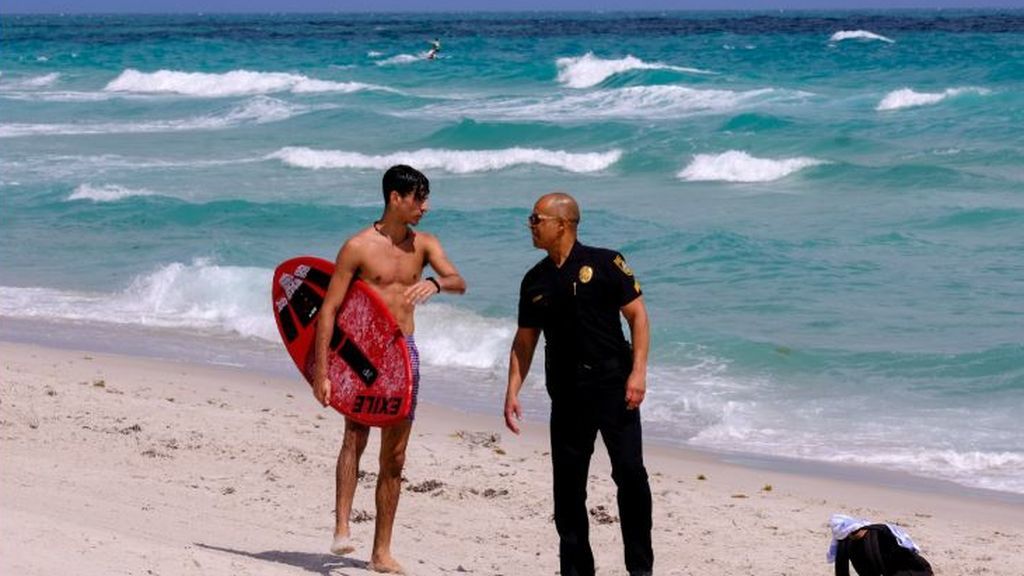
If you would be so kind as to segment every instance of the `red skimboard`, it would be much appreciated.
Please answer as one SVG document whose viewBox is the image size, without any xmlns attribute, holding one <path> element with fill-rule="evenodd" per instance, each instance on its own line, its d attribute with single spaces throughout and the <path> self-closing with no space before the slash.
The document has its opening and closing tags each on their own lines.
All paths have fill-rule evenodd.
<svg viewBox="0 0 1024 576">
<path fill-rule="evenodd" d="M 410 357 L 403 333 L 381 297 L 362 280 L 356 279 L 350 286 L 337 316 L 329 350 L 328 371 L 332 386 L 330 405 L 355 421 L 372 426 L 386 426 L 403 420 L 410 412 L 412 400 L 412 370 Z M 315 332 L 320 309 L 334 270 L 333 263 L 314 257 L 297 257 L 284 262 L 275 269 L 272 287 L 272 302 L 280 335 L 295 364 L 308 382 L 312 383 L 315 363 Z"/>
</svg>

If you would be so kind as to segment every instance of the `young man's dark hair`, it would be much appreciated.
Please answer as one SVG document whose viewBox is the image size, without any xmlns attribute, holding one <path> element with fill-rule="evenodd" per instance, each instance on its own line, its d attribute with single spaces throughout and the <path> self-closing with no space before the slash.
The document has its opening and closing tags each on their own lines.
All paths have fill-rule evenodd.
<svg viewBox="0 0 1024 576">
<path fill-rule="evenodd" d="M 385 205 L 387 204 L 390 192 L 394 190 L 402 197 L 407 197 L 410 193 L 415 194 L 417 200 L 422 200 L 429 196 L 430 191 L 428 178 L 421 172 L 407 165 L 400 164 L 391 167 L 385 173 L 382 179 L 382 192 Z"/>
</svg>

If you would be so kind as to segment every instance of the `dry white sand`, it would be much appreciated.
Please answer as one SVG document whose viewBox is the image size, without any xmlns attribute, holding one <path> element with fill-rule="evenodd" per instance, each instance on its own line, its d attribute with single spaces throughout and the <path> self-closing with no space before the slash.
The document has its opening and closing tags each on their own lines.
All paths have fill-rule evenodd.
<svg viewBox="0 0 1024 576">
<path fill-rule="evenodd" d="M 365 474 L 357 494 L 355 532 L 365 545 L 347 558 L 327 555 L 333 523 L 333 472 L 343 421 L 337 413 L 319 408 L 300 379 L 275 379 L 243 370 L 0 343 L 0 576 L 229 574 L 234 575 L 365 575 L 374 515 L 372 494 L 377 445 L 374 433 L 364 461 Z M 840 512 L 904 525 L 940 575 L 1023 575 L 1024 505 L 1021 498 L 1002 499 L 922 484 L 922 489 L 890 488 L 865 480 L 851 481 L 733 466 L 697 452 L 649 448 L 647 458 L 654 496 L 656 573 L 683 575 L 826 575 L 833 570 L 823 559 L 829 542 L 828 515 Z M 503 430 L 499 405 L 488 418 L 421 405 L 410 446 L 394 541 L 394 553 L 410 573 L 425 575 L 452 573 L 522 575 L 557 574 L 557 540 L 551 516 L 550 475 L 544 425 L 528 422 L 521 438 Z M 600 444 L 591 473 L 592 538 L 600 574 L 624 574 L 613 486 Z"/>
</svg>

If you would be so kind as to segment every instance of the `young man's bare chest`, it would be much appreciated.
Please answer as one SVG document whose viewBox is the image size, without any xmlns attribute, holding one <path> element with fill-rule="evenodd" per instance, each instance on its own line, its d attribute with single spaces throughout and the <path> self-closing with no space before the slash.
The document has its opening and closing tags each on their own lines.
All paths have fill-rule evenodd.
<svg viewBox="0 0 1024 576">
<path fill-rule="evenodd" d="M 382 292 L 400 292 L 419 281 L 426 261 L 426 248 L 412 230 L 404 241 L 397 243 L 374 229 L 367 231 L 360 246 L 358 261 L 358 276 Z"/>
<path fill-rule="evenodd" d="M 414 328 L 412 318 L 413 306 L 406 298 L 405 291 L 419 281 L 425 264 L 425 249 L 411 239 L 407 242 L 396 246 L 390 242 L 373 242 L 359 257 L 358 276 L 370 285 L 379 293 L 405 333 L 411 334 Z"/>
<path fill-rule="evenodd" d="M 380 289 L 385 289 L 396 285 L 404 289 L 418 282 L 424 266 L 424 255 L 422 251 L 417 249 L 401 250 L 394 246 L 389 250 L 386 246 L 384 250 L 370 250 L 361 261 L 359 269 L 359 276 L 365 281 Z"/>
</svg>

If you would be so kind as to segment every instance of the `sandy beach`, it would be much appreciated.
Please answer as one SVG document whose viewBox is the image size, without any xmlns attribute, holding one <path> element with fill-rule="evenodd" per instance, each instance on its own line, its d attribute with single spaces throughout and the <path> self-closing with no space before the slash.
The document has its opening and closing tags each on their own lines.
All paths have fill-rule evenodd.
<svg viewBox="0 0 1024 576">
<path fill-rule="evenodd" d="M 365 575 L 372 530 L 376 435 L 372 436 L 356 501 L 356 535 L 365 544 L 348 558 L 326 554 L 333 522 L 333 473 L 343 421 L 339 413 L 319 408 L 299 378 L 277 378 L 237 369 L 2 343 L 0 517 L 0 575 L 45 575 L 316 574 Z M 822 575 L 833 571 L 825 561 L 829 514 L 839 512 L 900 524 L 909 531 L 939 574 L 955 576 L 970 574 L 1017 576 L 1024 574 L 1024 499 L 920 482 L 887 482 L 884 475 L 855 479 L 734 465 L 707 454 L 650 446 L 647 455 L 654 496 L 656 573 L 679 575 Z M 410 574 L 557 574 L 556 537 L 551 515 L 546 432 L 542 423 L 527 422 L 523 437 L 504 431 L 497 408 L 487 417 L 421 405 L 411 441 L 393 551 Z M 623 574 L 614 492 L 602 446 L 598 446 L 591 486 L 592 536 L 600 574 Z"/>
</svg>

